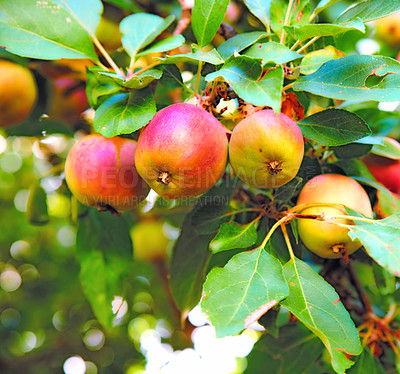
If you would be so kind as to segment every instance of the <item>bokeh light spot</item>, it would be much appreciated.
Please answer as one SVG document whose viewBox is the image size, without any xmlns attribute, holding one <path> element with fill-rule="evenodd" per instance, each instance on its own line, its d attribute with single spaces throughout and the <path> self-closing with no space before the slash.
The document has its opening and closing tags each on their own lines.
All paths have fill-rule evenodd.
<svg viewBox="0 0 400 374">
<path fill-rule="evenodd" d="M 7 292 L 12 292 L 16 290 L 20 287 L 22 280 L 20 275 L 14 268 L 10 267 L 9 267 L 1 273 L 0 278 L 0 285 L 3 290 Z"/>
<path fill-rule="evenodd" d="M 86 369 L 86 365 L 85 362 L 82 357 L 78 356 L 72 356 L 67 359 L 64 363 L 63 368 L 65 374 L 85 374 Z"/>
</svg>

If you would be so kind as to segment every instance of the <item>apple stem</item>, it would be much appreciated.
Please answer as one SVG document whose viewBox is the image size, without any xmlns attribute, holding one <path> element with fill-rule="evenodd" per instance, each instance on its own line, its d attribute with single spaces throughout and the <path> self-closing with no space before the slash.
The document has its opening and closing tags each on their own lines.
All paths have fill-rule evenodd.
<svg viewBox="0 0 400 374">
<path fill-rule="evenodd" d="M 351 262 L 350 262 L 348 263 L 347 264 L 347 268 L 349 275 L 350 281 L 353 285 L 355 289 L 358 294 L 360 300 L 363 305 L 366 312 L 369 313 L 373 314 L 372 308 L 366 293 L 353 267 Z"/>
<path fill-rule="evenodd" d="M 288 26 L 290 23 L 290 17 L 293 4 L 293 0 L 289 0 L 288 6 L 285 18 L 284 25 L 284 26 Z M 284 44 L 285 42 L 286 34 L 284 29 L 282 29 L 280 40 L 280 44 Z"/>
<path fill-rule="evenodd" d="M 107 204 L 99 204 L 97 207 L 97 208 L 99 212 L 103 212 L 107 211 L 119 217 L 121 216 L 121 213 L 113 207 L 111 205 Z"/>
<path fill-rule="evenodd" d="M 163 172 L 162 171 L 157 179 L 157 181 L 166 185 L 168 185 L 170 182 L 170 174 L 168 172 L 164 171 Z"/>
</svg>

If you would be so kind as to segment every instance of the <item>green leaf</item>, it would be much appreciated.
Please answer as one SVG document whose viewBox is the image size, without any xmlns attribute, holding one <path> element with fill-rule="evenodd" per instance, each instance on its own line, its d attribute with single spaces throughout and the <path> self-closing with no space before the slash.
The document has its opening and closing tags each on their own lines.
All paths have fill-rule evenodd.
<svg viewBox="0 0 400 374">
<path fill-rule="evenodd" d="M 344 373 L 346 369 L 350 368 L 353 364 L 350 360 L 346 358 L 346 353 L 352 355 L 357 355 L 361 353 L 362 349 L 357 331 L 349 314 L 344 307 L 333 287 L 329 284 L 308 265 L 300 260 L 296 258 L 291 260 L 285 265 L 283 269 L 286 280 L 289 285 L 289 296 L 280 303 L 292 313 L 303 323 L 320 338 L 330 353 L 333 367 L 337 373 Z"/>
<path fill-rule="evenodd" d="M 287 0 L 275 0 L 271 2 L 270 15 L 271 13 L 271 25 L 274 32 L 279 34 L 283 27 L 285 23 L 286 14 L 289 3 Z M 310 5 L 309 0 L 297 0 L 290 13 L 289 24 L 297 26 L 300 25 L 308 24 L 308 21 L 311 14 L 311 9 Z"/>
<path fill-rule="evenodd" d="M 396 276 L 400 276 L 400 213 L 398 213 L 381 220 L 372 220 L 368 222 L 355 221 L 355 225 L 346 225 L 349 229 L 349 235 L 352 240 L 359 240 L 362 244 L 367 252 L 375 261 L 392 274 Z M 358 214 L 350 209 L 346 208 L 347 212 L 353 216 Z"/>
<path fill-rule="evenodd" d="M 111 137 L 123 134 L 129 134 L 139 129 L 147 124 L 152 119 L 156 112 L 156 107 L 152 92 L 149 88 L 116 95 L 107 100 L 97 109 L 93 123 L 95 131 L 107 137 Z"/>
<path fill-rule="evenodd" d="M 94 314 L 102 325 L 107 329 L 112 328 L 113 315 L 111 303 L 115 295 L 122 296 L 122 284 L 123 278 L 129 274 L 132 260 L 132 242 L 129 232 L 129 228 L 123 217 L 119 217 L 106 213 L 99 213 L 91 208 L 87 217 L 79 220 L 76 247 L 76 253 L 80 267 L 80 279 L 83 290 L 92 307 Z"/>
<path fill-rule="evenodd" d="M 271 22 L 270 11 L 271 4 L 271 0 L 246 0 L 244 3 L 253 15 L 255 16 L 263 23 L 267 30 L 269 29 L 269 26 Z"/>
<path fill-rule="evenodd" d="M 169 37 L 155 43 L 148 48 L 137 54 L 137 58 L 138 57 L 154 53 L 156 53 L 168 51 L 179 47 L 185 42 L 185 38 L 181 35 L 174 35 Z"/>
<path fill-rule="evenodd" d="M 321 0 L 317 5 L 314 10 L 312 15 L 312 19 L 313 18 L 328 7 L 336 3 L 341 0 Z"/>
<path fill-rule="evenodd" d="M 120 29 L 122 36 L 121 40 L 124 48 L 131 57 L 136 56 L 137 52 L 148 45 L 170 25 L 174 21 L 175 17 L 171 15 L 164 19 L 156 15 L 148 13 L 135 13 L 123 19 L 120 24 Z"/>
<path fill-rule="evenodd" d="M 335 147 L 331 147 L 331 148 L 334 152 L 336 157 L 340 159 L 357 158 L 359 158 L 367 154 L 368 154 L 372 147 L 372 145 L 368 144 L 357 143 L 357 141 L 352 143 L 340 146 Z"/>
<path fill-rule="evenodd" d="M 193 211 L 192 222 L 193 226 L 198 233 L 205 234 L 213 233 L 215 235 L 222 223 L 228 220 L 228 215 L 226 214 L 227 208 L 238 183 L 238 179 L 236 178 L 232 180 L 224 180 L 218 185 L 205 194 L 199 197 L 196 203 L 196 205 Z"/>
<path fill-rule="evenodd" d="M 161 78 L 163 73 L 161 70 L 153 69 L 149 69 L 137 75 L 135 75 L 128 79 L 115 73 L 108 72 L 104 71 L 100 71 L 99 74 L 109 77 L 117 84 L 122 87 L 133 89 L 140 89 L 145 87 L 153 81 Z"/>
<path fill-rule="evenodd" d="M 219 46 L 217 50 L 221 57 L 225 60 L 235 54 L 235 52 L 239 52 L 246 48 L 250 46 L 259 40 L 269 35 L 270 34 L 263 32 L 259 31 L 250 32 L 239 34 L 229 39 L 225 42 Z"/>
<path fill-rule="evenodd" d="M 380 207 L 381 213 L 385 216 L 387 216 L 392 215 L 396 213 L 400 213 L 400 198 L 393 196 L 390 192 L 390 197 L 385 193 L 386 191 L 377 190 L 377 194 L 378 206 Z M 394 197 L 394 202 L 392 201 L 393 199 Z"/>
<path fill-rule="evenodd" d="M 380 294 L 383 295 L 389 295 L 395 292 L 396 290 L 396 277 L 394 276 L 375 262 L 374 261 L 372 265 L 373 269 L 373 272 L 375 280 L 375 283 Z"/>
<path fill-rule="evenodd" d="M 361 176 L 350 176 L 354 179 L 358 181 L 362 184 L 365 184 L 370 186 L 374 188 L 384 194 L 387 200 L 388 199 L 389 200 L 391 204 L 395 204 L 395 200 L 392 193 L 385 187 L 381 184 L 377 182 L 375 182 L 368 178 Z"/>
<path fill-rule="evenodd" d="M 96 61 L 98 60 L 88 33 L 80 22 L 67 9 L 53 1 L 42 2 L 21 0 L 7 1 L 9 0 L 0 0 L 0 45 L 4 46 L 9 52 L 26 57 L 42 59 L 55 59 L 68 58 L 73 59 L 90 58 Z"/>
<path fill-rule="evenodd" d="M 272 42 L 265 43 L 258 43 L 246 50 L 243 54 L 255 58 L 261 58 L 263 64 L 269 62 L 273 62 L 277 64 L 283 64 L 301 57 L 303 56 L 291 50 L 287 47 L 277 42 Z"/>
<path fill-rule="evenodd" d="M 266 313 L 259 318 L 258 323 L 265 328 L 267 334 L 271 335 L 275 338 L 279 338 L 279 329 L 278 322 L 279 324 L 280 305 L 278 304 L 277 306 L 272 308 Z"/>
<path fill-rule="evenodd" d="M 94 109 L 96 109 L 105 101 L 111 97 L 115 94 L 121 91 L 121 86 L 111 80 L 104 81 L 103 77 L 99 73 L 108 71 L 96 66 L 87 68 L 87 77 L 86 92 L 90 106 Z"/>
<path fill-rule="evenodd" d="M 41 186 L 39 182 L 36 182 L 31 185 L 30 190 L 29 196 L 27 204 L 27 209 L 26 214 L 28 222 L 33 225 L 43 225 L 49 222 L 50 218 L 48 214 L 47 199 L 47 195 L 45 190 Z"/>
<path fill-rule="evenodd" d="M 341 23 L 359 18 L 361 21 L 366 22 L 374 20 L 388 15 L 400 9 L 400 3 L 396 0 L 367 0 L 349 8 L 338 17 L 336 21 Z"/>
<path fill-rule="evenodd" d="M 209 63 L 213 65 L 218 65 L 223 64 L 224 61 L 222 60 L 220 55 L 218 54 L 217 50 L 213 49 L 207 52 L 203 52 L 194 44 L 192 44 L 192 53 L 174 55 L 172 56 L 166 56 L 162 58 L 154 58 L 166 64 L 175 64 L 179 62 L 185 62 L 189 61 L 192 62 L 196 62 L 201 61 Z"/>
<path fill-rule="evenodd" d="M 208 316 L 210 321 L 215 328 L 217 337 L 223 337 L 229 335 L 236 335 L 253 323 L 281 300 L 288 295 L 288 287 L 282 274 L 282 266 L 278 260 L 260 248 L 252 251 L 243 252 L 233 256 L 224 268 L 215 268 L 208 274 L 203 289 L 201 308 Z"/>
<path fill-rule="evenodd" d="M 385 137 L 375 137 L 382 141 L 382 144 L 375 144 L 372 149 L 371 152 L 380 156 L 381 156 L 395 160 L 400 160 L 400 149 L 397 142 L 397 145 Z"/>
<path fill-rule="evenodd" d="M 137 13 L 142 11 L 143 10 L 132 1 L 130 0 L 106 0 L 107 3 L 113 4 L 121 8 L 129 11 L 133 13 Z"/>
<path fill-rule="evenodd" d="M 329 109 L 319 112 L 318 112 L 299 121 L 297 123 L 305 137 L 318 142 L 319 144 L 329 146 L 337 146 L 350 143 L 371 134 L 371 132 L 368 126 L 363 119 L 353 113 L 339 109 Z"/>
<path fill-rule="evenodd" d="M 260 368 L 268 364 L 268 370 L 264 373 L 285 374 L 300 374 L 311 373 L 310 369 L 315 366 L 318 359 L 321 355 L 324 347 L 315 335 L 300 324 L 288 324 L 281 327 L 276 337 L 265 334 L 260 339 L 255 345 L 252 351 L 248 357 L 248 366 L 244 374 L 260 374 Z M 268 315 L 272 310 L 267 313 Z"/>
<path fill-rule="evenodd" d="M 230 0 L 195 0 L 193 9 L 192 10 L 191 23 L 193 31 L 199 46 L 203 47 L 209 44 L 213 38 L 222 22 Z"/>
<path fill-rule="evenodd" d="M 252 245 L 256 242 L 257 238 L 257 230 L 255 226 L 255 221 L 248 224 L 240 224 L 232 221 L 230 222 L 222 224 L 217 234 L 210 244 L 210 248 L 213 253 L 217 253 L 225 250 L 246 248 Z"/>
<path fill-rule="evenodd" d="M 284 28 L 288 34 L 301 41 L 314 37 L 319 36 L 334 36 L 339 35 L 346 32 L 350 30 L 358 30 L 365 34 L 365 26 L 360 20 L 356 20 L 350 24 L 346 25 L 326 24 L 310 24 L 299 26 L 284 26 Z"/>
<path fill-rule="evenodd" d="M 345 100 L 363 100 L 386 101 L 395 101 L 400 100 L 400 63 L 392 58 L 379 56 L 355 55 L 326 62 L 321 68 L 311 75 L 300 77 L 294 84 L 293 89 L 297 91 L 307 91 L 314 94 L 336 99 Z"/>
<path fill-rule="evenodd" d="M 80 0 L 54 0 L 54 2 L 62 6 L 69 11 L 72 16 L 78 21 L 91 36 L 95 35 L 96 30 L 100 21 L 100 17 L 103 12 L 103 3 L 99 0 L 86 0 L 83 2 Z"/>
<path fill-rule="evenodd" d="M 262 106 L 271 106 L 277 114 L 280 110 L 281 104 L 281 95 L 283 84 L 283 69 L 281 65 L 268 71 L 261 80 L 262 69 L 259 60 L 244 56 L 237 57 L 233 57 L 227 60 L 220 70 L 209 74 L 205 78 L 208 82 L 220 77 L 224 78 L 232 87 L 235 92 L 244 100 L 255 105 Z"/>
<path fill-rule="evenodd" d="M 384 374 L 388 372 L 385 369 L 381 364 L 379 360 L 374 357 L 366 348 L 356 360 L 355 364 L 348 372 L 348 374 Z"/>
<path fill-rule="evenodd" d="M 300 73 L 306 75 L 313 73 L 319 69 L 324 63 L 331 60 L 340 58 L 344 56 L 342 52 L 329 45 L 323 49 L 311 52 L 306 55 L 303 59 L 300 66 Z"/>
<path fill-rule="evenodd" d="M 202 211 L 213 210 L 212 203 L 217 204 L 217 209 L 226 210 L 236 186 L 236 183 L 229 186 L 223 184 L 219 184 L 200 197 L 194 209 L 186 216 L 182 226 L 182 231 L 174 246 L 170 268 L 170 286 L 172 294 L 177 305 L 182 312 L 191 309 L 198 304 L 201 296 L 201 292 L 211 254 L 208 248 L 209 244 L 215 233 L 199 234 L 192 222 L 195 215 Z"/>
</svg>

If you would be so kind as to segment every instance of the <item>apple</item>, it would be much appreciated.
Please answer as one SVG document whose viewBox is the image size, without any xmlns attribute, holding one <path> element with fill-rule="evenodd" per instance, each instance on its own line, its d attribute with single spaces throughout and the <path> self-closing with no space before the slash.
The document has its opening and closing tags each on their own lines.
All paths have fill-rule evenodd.
<svg viewBox="0 0 400 374">
<path fill-rule="evenodd" d="M 105 17 L 101 17 L 98 27 L 96 31 L 96 36 L 105 49 L 112 51 L 116 49 L 121 46 L 121 34 L 119 29 L 119 25 L 111 20 Z"/>
<path fill-rule="evenodd" d="M 376 20 L 375 22 L 376 26 L 376 37 L 381 40 L 390 45 L 395 46 L 400 44 L 400 10 L 387 16 Z"/>
<path fill-rule="evenodd" d="M 7 128 L 18 124 L 24 121 L 29 116 L 35 105 L 37 98 L 37 88 L 35 80 L 30 70 L 13 62 L 6 60 L 0 60 L 0 127 Z"/>
<path fill-rule="evenodd" d="M 272 109 L 265 109 L 257 112 L 244 119 L 237 124 L 232 133 L 229 146 L 229 157 L 231 166 L 238 177 L 247 184 L 260 188 L 275 188 L 284 185 L 295 177 L 300 167 L 304 153 L 304 143 L 301 131 L 294 121 L 284 114 L 280 112 L 277 116 Z"/>
<path fill-rule="evenodd" d="M 99 134 L 92 134 L 82 138 L 74 144 L 67 157 L 65 167 L 65 177 L 72 194 L 81 202 L 86 205 L 96 207 L 102 210 L 122 211 L 132 209 L 142 201 L 148 194 L 149 188 L 138 174 L 135 165 L 135 157 L 136 141 L 119 137 L 107 138 Z"/>
<path fill-rule="evenodd" d="M 57 120 L 70 125 L 76 124 L 79 120 L 82 112 L 88 109 L 89 105 L 84 85 L 80 81 L 73 78 L 64 76 L 56 79 L 53 82 L 52 93 L 47 113 L 51 119 Z"/>
<path fill-rule="evenodd" d="M 164 259 L 166 256 L 167 248 L 170 242 L 170 241 L 165 235 L 163 230 L 164 222 L 154 219 L 140 221 L 140 222 L 131 229 L 131 235 L 133 243 L 134 253 L 135 260 L 136 259 L 147 262 L 152 262 Z"/>
<path fill-rule="evenodd" d="M 228 144 L 225 129 L 214 116 L 198 106 L 186 103 L 177 103 L 169 106 L 159 111 L 141 132 L 138 141 L 135 157 L 138 172 L 154 191 L 161 196 L 168 199 L 176 199 L 193 196 L 197 196 L 209 190 L 221 177 L 225 170 L 227 162 Z"/>
<path fill-rule="evenodd" d="M 386 157 L 372 153 L 370 153 L 362 158 L 362 160 L 376 180 L 384 185 L 388 189 L 392 192 L 396 194 L 400 194 L 400 159 L 394 159 Z M 400 154 L 400 144 L 395 140 L 391 138 L 385 137 L 384 142 L 388 143 L 393 147 L 398 149 Z"/>
<path fill-rule="evenodd" d="M 340 204 L 352 209 L 370 218 L 373 216 L 371 205 L 368 195 L 358 182 L 349 177 L 337 174 L 323 174 L 314 177 L 307 182 L 301 191 L 297 201 L 297 205 L 321 203 L 334 204 Z M 362 246 L 359 241 L 352 241 L 348 234 L 348 229 L 329 222 L 312 219 L 300 218 L 298 221 L 298 233 L 305 246 L 314 253 L 323 258 L 340 258 L 345 252 L 348 256 Z M 301 215 L 347 215 L 345 209 L 340 207 L 330 207 L 318 206 L 307 208 L 301 211 Z M 339 219 L 336 221 L 347 225 L 354 224 L 353 220 Z"/>
</svg>

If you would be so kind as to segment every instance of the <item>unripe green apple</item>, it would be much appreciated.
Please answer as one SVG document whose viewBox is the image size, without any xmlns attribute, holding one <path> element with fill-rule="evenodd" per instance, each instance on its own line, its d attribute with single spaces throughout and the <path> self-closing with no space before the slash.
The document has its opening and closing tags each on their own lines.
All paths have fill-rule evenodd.
<svg viewBox="0 0 400 374">
<path fill-rule="evenodd" d="M 275 114 L 273 110 L 268 109 L 254 113 L 237 124 L 231 136 L 229 148 L 229 159 L 234 171 L 241 180 L 250 185 L 260 188 L 275 188 L 285 184 L 295 177 L 300 167 L 304 153 L 304 143 L 302 134 L 300 129 L 295 122 L 283 113 Z"/>
<path fill-rule="evenodd" d="M 171 105 L 159 111 L 142 131 L 139 137 L 135 156 L 137 170 L 142 177 L 156 193 L 165 198 L 174 199 L 200 195 L 212 187 L 221 177 L 224 172 L 227 162 L 228 144 L 225 129 L 216 118 L 200 107 L 186 103 L 180 103 Z"/>
<path fill-rule="evenodd" d="M 35 80 L 30 70 L 13 62 L 5 60 L 0 60 L 0 127 L 7 128 L 19 124 L 27 118 L 31 112 L 36 102 L 37 96 L 37 89 Z"/>
<path fill-rule="evenodd" d="M 148 194 L 149 188 L 138 174 L 135 165 L 135 157 L 136 141 L 119 137 L 107 138 L 99 134 L 92 134 L 84 137 L 77 141 L 68 154 L 65 166 L 65 176 L 68 186 L 75 197 L 85 205 L 96 207 L 102 210 L 109 208 L 119 211 L 132 209 L 142 201 Z"/>
<path fill-rule="evenodd" d="M 96 31 L 96 36 L 104 48 L 111 51 L 117 49 L 121 44 L 121 34 L 119 29 L 119 25 L 111 20 L 105 17 L 101 17 L 98 27 Z"/>
<path fill-rule="evenodd" d="M 337 174 L 323 174 L 315 177 L 308 181 L 303 188 L 298 198 L 297 205 L 321 203 L 334 204 L 342 204 L 372 219 L 372 208 L 367 194 L 363 188 L 356 181 L 349 177 Z M 341 257 L 343 253 L 350 254 L 362 246 L 359 241 L 352 241 L 348 234 L 348 229 L 331 223 L 314 219 L 305 219 L 303 218 L 298 220 L 298 231 L 301 239 L 307 248 L 319 256 L 325 258 L 337 258 Z M 328 207 L 319 206 L 307 208 L 301 212 L 301 214 L 314 215 L 319 215 L 323 214 L 327 216 L 336 215 L 347 215 L 345 209 L 340 207 Z M 354 224 L 353 220 L 339 219 L 336 222 L 347 224 Z"/>
<path fill-rule="evenodd" d="M 160 260 L 166 257 L 166 253 L 170 240 L 165 235 L 163 231 L 163 222 L 159 220 L 145 220 L 140 222 L 131 229 L 131 235 L 133 243 L 134 253 L 134 257 L 139 260 L 149 262 Z"/>
</svg>

